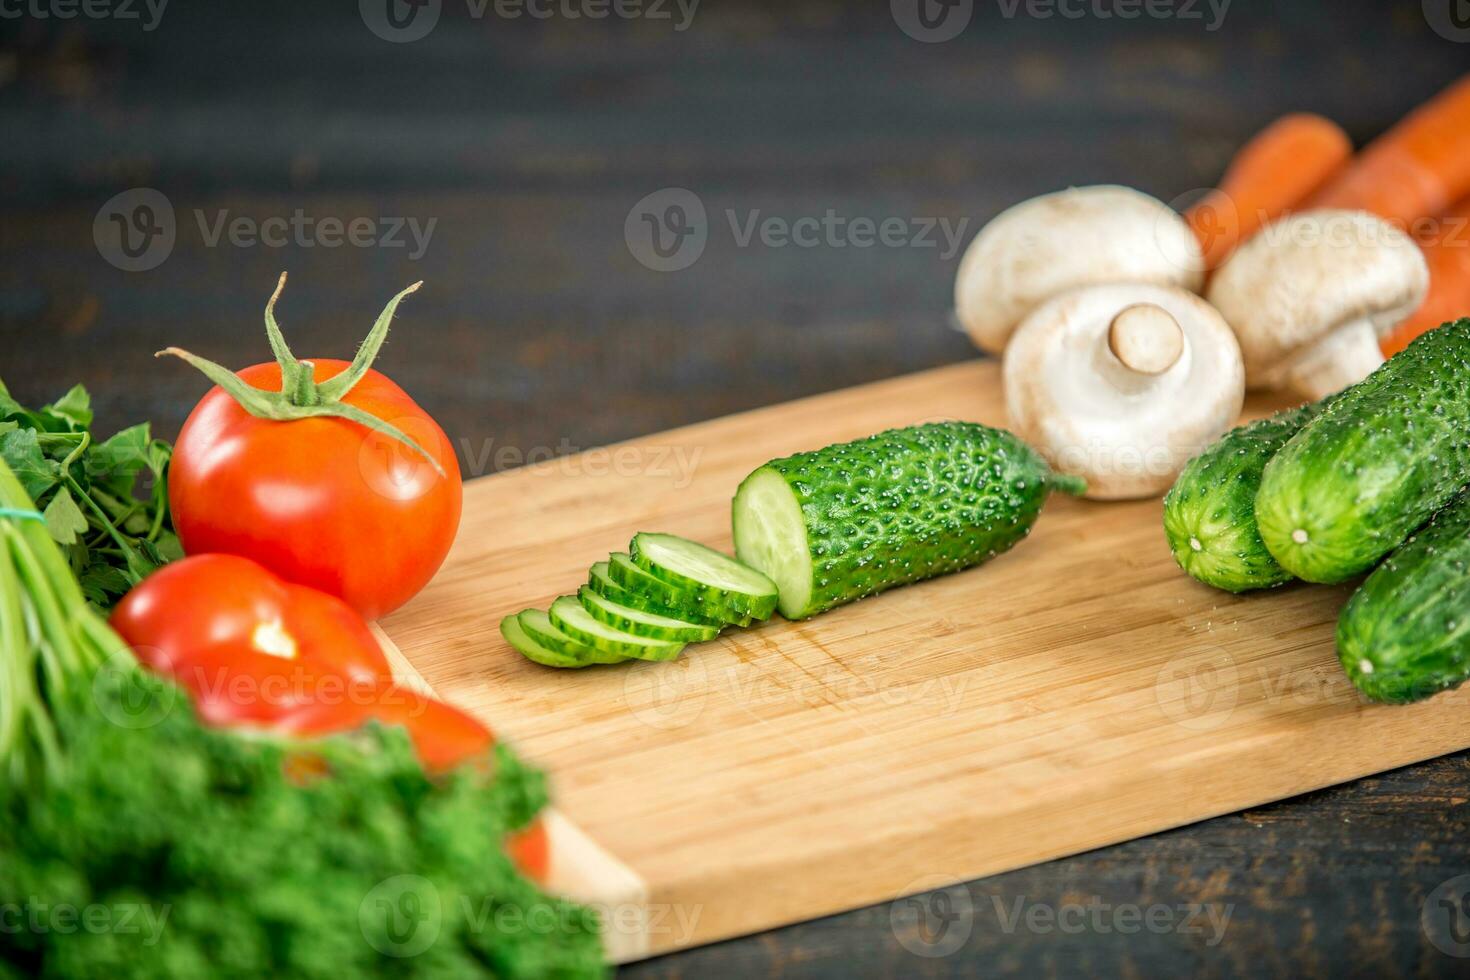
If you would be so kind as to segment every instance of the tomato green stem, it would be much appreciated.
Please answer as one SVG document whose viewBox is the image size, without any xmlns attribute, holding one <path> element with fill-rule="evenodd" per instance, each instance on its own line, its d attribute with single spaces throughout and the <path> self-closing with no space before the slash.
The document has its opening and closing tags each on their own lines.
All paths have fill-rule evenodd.
<svg viewBox="0 0 1470 980">
<path fill-rule="evenodd" d="M 284 288 L 287 278 L 287 273 L 283 271 L 273 292 L 266 305 L 264 317 L 268 340 L 276 360 L 282 371 L 283 391 L 295 391 L 299 386 L 300 363 L 292 353 L 286 342 L 274 315 L 274 307 Z"/>
<path fill-rule="evenodd" d="M 444 468 L 424 447 L 394 425 L 342 400 L 364 377 L 378 354 L 387 335 L 391 321 L 401 301 L 420 287 L 422 282 L 412 284 L 392 298 L 382 312 L 346 370 L 332 378 L 317 383 L 314 378 L 312 361 L 297 359 L 290 350 L 275 318 L 274 307 L 285 285 L 287 275 L 283 272 L 265 310 L 265 322 L 268 339 L 282 375 L 282 389 L 276 393 L 253 387 L 223 366 L 178 348 L 170 347 L 154 355 L 178 357 L 197 369 L 228 394 L 247 412 L 257 417 L 277 421 L 286 421 L 314 417 L 336 417 L 348 420 L 403 443 L 424 457 L 440 476 L 447 476 Z"/>
<path fill-rule="evenodd" d="M 347 370 L 336 376 L 321 383 L 317 388 L 323 400 L 330 401 L 340 399 L 358 383 L 374 362 L 386 338 L 391 321 L 403 299 L 423 286 L 421 280 L 410 285 L 391 299 L 375 322 L 368 336 L 359 348 Z"/>
</svg>

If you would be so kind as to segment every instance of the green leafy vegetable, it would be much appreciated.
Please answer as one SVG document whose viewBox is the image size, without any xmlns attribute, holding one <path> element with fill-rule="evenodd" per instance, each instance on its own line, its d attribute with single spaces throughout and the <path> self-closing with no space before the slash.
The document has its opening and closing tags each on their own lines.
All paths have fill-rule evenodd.
<svg viewBox="0 0 1470 980">
<path fill-rule="evenodd" d="M 47 522 L 40 521 L 14 472 L 0 460 L 0 696 L 0 910 L 0 977 L 296 978 L 485 976 L 507 978 L 597 977 L 603 974 L 598 922 L 592 911 L 545 894 L 518 873 L 503 848 L 505 833 L 525 827 L 545 801 L 544 782 L 504 747 L 441 778 L 424 775 L 405 731 L 377 727 L 310 742 L 206 728 L 198 722 L 183 690 L 142 669 L 122 641 L 85 601 Z"/>
<path fill-rule="evenodd" d="M 596 977 L 604 974 L 597 922 L 591 911 L 545 894 L 517 872 L 499 844 L 506 830 L 524 825 L 545 799 L 541 778 L 500 747 L 490 774 L 466 766 L 444 781 L 425 778 L 402 729 L 372 729 L 315 743 L 251 740 L 196 724 L 183 693 L 160 678 L 108 667 L 96 676 L 95 706 L 65 708 L 56 723 L 73 737 L 66 773 L 43 798 L 15 797 L 0 805 L 0 904 L 22 910 L 99 907 L 103 930 L 0 932 L 0 976 L 8 963 L 19 976 L 177 978 L 505 977 L 509 978 Z M 325 766 L 323 775 L 293 775 L 305 761 Z"/>
<path fill-rule="evenodd" d="M 183 556 L 168 513 L 167 470 L 172 448 L 165 441 L 152 439 L 148 423 L 131 426 L 98 443 L 89 430 L 94 417 L 87 389 L 78 384 L 54 403 L 33 411 L 19 404 L 0 381 L 0 455 L 44 515 L 52 538 L 63 546 L 68 563 L 80 581 L 87 600 L 105 611 L 136 583 L 164 563 Z"/>
</svg>

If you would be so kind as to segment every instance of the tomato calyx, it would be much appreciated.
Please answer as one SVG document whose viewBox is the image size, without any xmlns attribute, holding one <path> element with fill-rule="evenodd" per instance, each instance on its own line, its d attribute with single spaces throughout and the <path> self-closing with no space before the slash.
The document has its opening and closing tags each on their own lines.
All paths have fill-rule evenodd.
<svg viewBox="0 0 1470 980">
<path fill-rule="evenodd" d="M 282 390 L 275 392 L 255 388 L 226 367 L 176 347 L 169 347 L 154 355 L 178 357 L 197 369 L 229 395 L 247 412 L 256 417 L 276 421 L 288 421 L 313 417 L 332 416 L 352 421 L 401 442 L 425 458 L 441 477 L 446 471 L 435 457 L 416 441 L 391 423 L 342 400 L 367 373 L 379 353 L 398 305 L 406 296 L 417 291 L 423 281 L 414 283 L 394 296 L 387 304 L 346 370 L 328 380 L 315 382 L 312 362 L 296 358 L 290 350 L 274 316 L 274 306 L 284 288 L 288 276 L 283 272 L 266 306 L 265 321 L 269 342 L 282 374 Z"/>
</svg>

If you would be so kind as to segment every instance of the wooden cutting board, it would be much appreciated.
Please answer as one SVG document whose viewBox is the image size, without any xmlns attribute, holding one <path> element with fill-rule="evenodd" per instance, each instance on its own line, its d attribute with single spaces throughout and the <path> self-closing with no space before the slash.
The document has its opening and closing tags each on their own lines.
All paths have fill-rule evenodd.
<svg viewBox="0 0 1470 980">
<path fill-rule="evenodd" d="M 835 912 L 1082 851 L 1470 747 L 1470 687 L 1407 708 L 1364 704 L 1335 663 L 1332 630 L 1350 588 L 1295 586 L 1241 599 L 1194 583 L 1175 566 L 1162 536 L 1159 502 L 1098 503 L 1053 497 L 1029 541 L 978 569 L 891 592 L 798 624 L 777 620 L 691 648 L 676 662 L 556 671 L 525 662 L 497 633 L 502 616 L 576 590 L 589 566 L 642 530 L 668 531 L 731 550 L 730 499 L 741 478 L 769 458 L 922 421 L 962 419 L 1005 425 L 998 365 L 976 361 L 767 408 L 471 481 L 457 545 L 432 585 L 381 626 L 412 666 L 441 696 L 473 712 L 549 773 L 558 815 L 553 818 L 557 888 L 608 906 L 607 946 L 615 959 L 628 960 Z"/>
</svg>

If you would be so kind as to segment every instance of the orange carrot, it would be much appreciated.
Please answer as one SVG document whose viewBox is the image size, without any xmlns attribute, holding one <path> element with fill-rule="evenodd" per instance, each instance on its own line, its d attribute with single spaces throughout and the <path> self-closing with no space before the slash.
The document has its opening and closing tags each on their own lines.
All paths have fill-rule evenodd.
<svg viewBox="0 0 1470 980">
<path fill-rule="evenodd" d="M 1418 219 L 1439 214 L 1470 192 L 1470 74 L 1425 103 L 1364 149 L 1357 159 L 1312 201 L 1313 206 L 1367 210 L 1406 228 Z"/>
<path fill-rule="evenodd" d="M 1218 187 L 1184 213 L 1204 250 L 1207 270 L 1214 270 L 1238 246 L 1264 226 L 1298 205 L 1339 173 L 1352 154 L 1351 141 L 1339 126 L 1319 115 L 1300 113 L 1281 117 L 1249 141 L 1233 158 Z"/>
<path fill-rule="evenodd" d="M 1470 198 L 1466 198 L 1450 211 L 1433 222 L 1425 222 L 1417 237 L 1430 271 L 1430 286 L 1428 295 L 1419 309 L 1402 323 L 1383 342 L 1384 353 L 1389 356 L 1401 350 L 1417 336 L 1448 321 L 1470 315 Z"/>
</svg>

